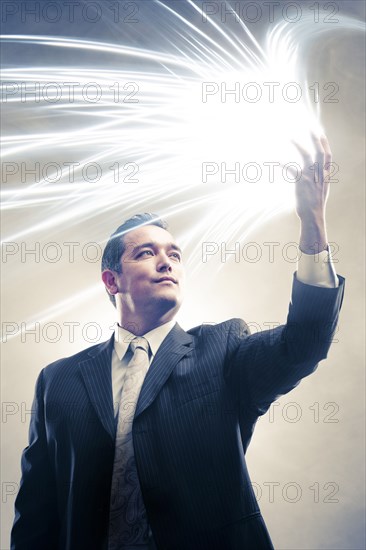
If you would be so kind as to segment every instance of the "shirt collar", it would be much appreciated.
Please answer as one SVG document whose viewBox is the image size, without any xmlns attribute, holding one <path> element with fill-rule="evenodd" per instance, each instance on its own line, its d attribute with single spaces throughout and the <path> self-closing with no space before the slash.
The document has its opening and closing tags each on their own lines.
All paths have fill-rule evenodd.
<svg viewBox="0 0 366 550">
<path fill-rule="evenodd" d="M 161 325 L 142 335 L 149 343 L 152 354 L 152 358 L 155 356 L 162 342 L 173 327 L 176 322 L 174 319 L 162 325 Z M 114 334 L 115 335 L 114 342 L 114 349 L 120 361 L 123 358 L 131 341 L 136 335 L 121 327 L 116 323 Z"/>
</svg>

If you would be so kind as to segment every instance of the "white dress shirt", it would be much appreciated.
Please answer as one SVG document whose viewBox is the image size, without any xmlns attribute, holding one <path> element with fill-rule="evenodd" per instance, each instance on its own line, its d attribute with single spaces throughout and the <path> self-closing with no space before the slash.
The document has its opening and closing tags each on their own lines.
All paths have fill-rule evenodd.
<svg viewBox="0 0 366 550">
<path fill-rule="evenodd" d="M 300 255 L 298 263 L 297 278 L 300 281 L 310 285 L 328 288 L 337 288 L 339 285 L 339 281 L 337 277 L 329 248 L 326 250 L 322 251 L 318 254 L 306 254 L 300 251 Z"/>
<path fill-rule="evenodd" d="M 127 351 L 131 341 L 135 335 L 117 324 L 115 328 L 115 336 L 114 349 L 112 355 L 112 384 L 114 411 L 116 419 L 120 402 L 123 383 L 128 363 L 130 359 L 130 355 Z M 162 342 L 175 324 L 175 320 L 172 320 L 142 335 L 149 343 L 150 348 L 149 363 L 150 365 L 159 348 Z"/>
</svg>

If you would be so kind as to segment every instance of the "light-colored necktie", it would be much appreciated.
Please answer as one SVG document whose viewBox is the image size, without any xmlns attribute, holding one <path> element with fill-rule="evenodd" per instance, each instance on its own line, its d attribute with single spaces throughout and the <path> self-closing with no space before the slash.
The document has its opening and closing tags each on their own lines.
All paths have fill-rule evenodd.
<svg viewBox="0 0 366 550">
<path fill-rule="evenodd" d="M 149 528 L 135 462 L 132 435 L 132 424 L 142 384 L 149 366 L 149 343 L 144 337 L 135 337 L 129 345 L 133 355 L 127 366 L 119 408 L 115 448 L 111 493 L 109 534 L 108 541 L 108 550 L 120 550 L 131 547 L 147 544 Z"/>
</svg>

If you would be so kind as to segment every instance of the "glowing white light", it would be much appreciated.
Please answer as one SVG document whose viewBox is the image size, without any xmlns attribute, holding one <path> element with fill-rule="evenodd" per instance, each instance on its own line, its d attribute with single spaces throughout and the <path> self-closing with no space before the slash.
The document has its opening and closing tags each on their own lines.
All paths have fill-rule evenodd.
<svg viewBox="0 0 366 550">
<path fill-rule="evenodd" d="M 304 16 L 295 26 L 284 22 L 274 25 L 261 46 L 242 21 L 235 33 L 208 16 L 206 27 L 194 25 L 189 19 L 162 2 L 155 3 L 171 26 L 171 54 L 110 43 L 47 36 L 5 35 L 0 38 L 30 48 L 65 49 L 90 53 L 93 60 L 92 69 L 78 64 L 7 68 L 3 70 L 2 97 L 14 126 L 19 132 L 2 137 L 3 158 L 11 162 L 14 158 L 33 165 L 36 159 L 50 159 L 60 166 L 40 174 L 36 181 L 25 185 L 20 172 L 10 175 L 4 186 L 2 210 L 17 212 L 33 209 L 38 221 L 30 225 L 20 217 L 17 232 L 3 237 L 6 242 L 54 231 L 66 224 L 86 220 L 123 206 L 122 219 L 126 210 L 153 210 L 168 218 L 182 212 L 188 213 L 194 208 L 201 208 L 200 222 L 190 225 L 181 239 L 190 250 L 188 265 L 198 267 L 199 239 L 241 240 L 270 217 L 293 207 L 293 184 L 288 181 L 283 167 L 290 162 L 301 162 L 293 144 L 293 139 L 310 147 L 310 131 L 321 132 L 319 105 L 310 99 L 306 77 L 306 49 L 311 39 L 335 28 L 320 22 L 316 26 Z M 364 30 L 362 22 L 344 17 L 336 29 Z M 36 102 L 22 93 L 36 81 L 39 85 L 40 102 Z M 85 181 L 85 170 L 94 163 L 102 168 L 96 182 L 91 176 Z M 99 101 L 87 100 L 84 89 L 91 83 L 95 83 L 92 93 L 100 93 Z M 103 66 L 97 56 L 102 53 L 110 55 L 112 68 Z M 77 82 L 71 102 L 66 82 Z M 195 12 L 200 12 L 200 7 L 190 0 L 185 3 Z M 74 165 L 70 181 L 70 165 L 73 161 Z M 132 175 L 137 165 L 138 175 Z"/>
</svg>

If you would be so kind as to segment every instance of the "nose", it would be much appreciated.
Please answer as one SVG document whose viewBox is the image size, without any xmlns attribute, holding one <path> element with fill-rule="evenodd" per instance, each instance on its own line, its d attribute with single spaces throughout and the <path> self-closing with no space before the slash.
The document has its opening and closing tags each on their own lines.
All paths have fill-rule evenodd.
<svg viewBox="0 0 366 550">
<path fill-rule="evenodd" d="M 163 254 L 159 259 L 157 266 L 157 271 L 162 272 L 166 271 L 170 272 L 172 271 L 172 267 L 170 257 L 165 254 Z"/>
</svg>

